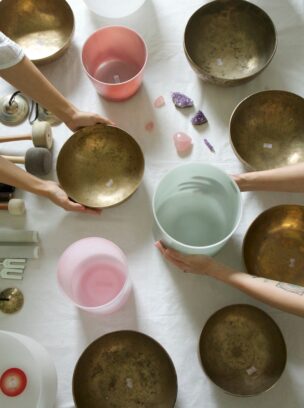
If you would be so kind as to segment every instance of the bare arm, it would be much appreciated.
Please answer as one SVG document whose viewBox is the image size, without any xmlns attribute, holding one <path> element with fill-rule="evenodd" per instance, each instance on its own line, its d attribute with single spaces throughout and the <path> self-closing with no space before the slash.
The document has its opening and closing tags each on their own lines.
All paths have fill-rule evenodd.
<svg viewBox="0 0 304 408">
<path fill-rule="evenodd" d="M 222 264 L 210 257 L 198 255 L 185 255 L 171 249 L 165 247 L 161 242 L 157 242 L 156 246 L 169 262 L 185 272 L 189 272 L 201 275 L 206 275 L 221 281 L 238 289 L 252 297 L 272 306 L 282 310 L 299 316 L 304 317 L 304 288 L 299 286 L 271 280 L 250 275 L 246 273 L 237 271 Z"/>
<path fill-rule="evenodd" d="M 297 164 L 275 169 L 254 172 L 250 172 L 232 176 L 238 185 L 241 191 L 265 191 L 288 192 L 304 192 L 304 163 Z"/>
<path fill-rule="evenodd" d="M 66 124 L 71 130 L 75 130 L 81 127 L 92 125 L 99 123 L 105 123 L 112 124 L 111 121 L 97 114 L 80 111 L 67 100 L 46 78 L 26 56 L 19 63 L 9 68 L 0 70 L 0 76 L 16 88 L 21 91 L 46 108 L 54 114 Z"/>
<path fill-rule="evenodd" d="M 88 209 L 80 204 L 72 202 L 56 182 L 47 180 L 40 179 L 21 169 L 17 166 L 0 156 L 0 182 L 2 183 L 9 184 L 32 193 L 49 198 L 52 202 L 66 210 L 71 211 L 92 213 L 93 214 L 99 213 L 101 211 Z"/>
</svg>

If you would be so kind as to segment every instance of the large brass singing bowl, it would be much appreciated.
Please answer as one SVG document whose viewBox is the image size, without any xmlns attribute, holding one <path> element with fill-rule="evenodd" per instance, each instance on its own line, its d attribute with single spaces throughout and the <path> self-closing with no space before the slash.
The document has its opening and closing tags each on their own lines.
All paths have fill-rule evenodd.
<svg viewBox="0 0 304 408">
<path fill-rule="evenodd" d="M 138 187 L 142 179 L 144 170 L 144 159 L 142 151 L 136 141 L 126 132 L 116 127 L 101 124 L 81 129 L 72 135 L 63 146 L 58 156 L 57 165 L 57 173 L 59 182 L 70 198 L 86 206 L 93 208 L 103 208 L 113 206 L 122 202 L 132 195 Z"/>
<path fill-rule="evenodd" d="M 201 7 L 191 16 L 186 26 L 184 36 L 184 51 L 191 66 L 201 79 L 222 86 L 234 86 L 251 79 L 261 72 L 270 62 L 276 50 L 277 43 L 275 26 L 269 17 L 263 10 L 251 3 L 243 0 L 216 0 Z"/>
<path fill-rule="evenodd" d="M 173 408 L 177 397 L 177 379 L 174 366 L 169 356 L 162 346 L 150 337 L 138 332 L 130 331 L 119 331 L 104 335 L 92 343 L 81 355 L 75 367 L 73 378 L 73 395 L 76 408 Z"/>
<path fill-rule="evenodd" d="M 201 334 L 199 346 L 202 365 L 207 376 L 218 386 L 228 393 L 238 396 L 251 396 L 259 394 L 269 389 L 277 382 L 285 367 L 287 355 L 285 343 L 280 330 L 274 321 L 264 312 L 256 307 L 241 304 L 228 306 L 218 311 L 209 318 Z"/>
<path fill-rule="evenodd" d="M 292 290 L 304 294 L 304 207 L 299 205 L 280 205 L 269 209 L 265 211 L 256 218 L 249 228 L 245 236 L 243 244 L 243 256 L 246 268 L 248 273 L 259 276 L 278 281 L 303 286 Z M 280 284 L 284 289 L 284 283 Z"/>
<path fill-rule="evenodd" d="M 62 55 L 66 50 L 70 44 L 74 29 L 74 18 L 72 10 L 69 5 L 65 0 L 0 0 L 0 30 L 22 47 L 27 57 L 37 64 L 41 64 L 53 61 Z"/>
<path fill-rule="evenodd" d="M 246 98 L 237 106 L 232 114 L 230 122 L 230 131 L 231 143 L 235 153 L 240 160 L 251 170 L 263 170 L 280 167 L 287 165 L 299 163 L 304 161 L 304 99 L 296 94 L 284 91 L 271 90 L 256 93 Z"/>
</svg>

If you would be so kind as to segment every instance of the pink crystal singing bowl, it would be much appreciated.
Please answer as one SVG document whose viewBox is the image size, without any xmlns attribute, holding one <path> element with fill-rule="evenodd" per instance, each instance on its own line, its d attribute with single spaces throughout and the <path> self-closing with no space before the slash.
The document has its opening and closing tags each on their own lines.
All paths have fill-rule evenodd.
<svg viewBox="0 0 304 408">
<path fill-rule="evenodd" d="M 139 88 L 142 82 L 144 68 L 147 61 L 147 50 L 146 45 L 142 37 L 133 30 L 123 26 L 107 26 L 96 31 L 88 38 L 83 47 L 82 54 L 82 61 L 85 71 L 95 87 L 98 93 L 107 99 L 115 101 L 121 101 L 130 98 Z"/>
<path fill-rule="evenodd" d="M 89 237 L 75 242 L 64 251 L 59 260 L 57 272 L 57 277 L 59 285 L 70 300 L 78 307 L 88 311 L 102 314 L 106 314 L 114 312 L 120 308 L 126 301 L 131 289 L 131 283 L 128 274 L 128 269 L 126 257 L 119 247 L 112 242 L 102 238 L 96 237 Z"/>
</svg>

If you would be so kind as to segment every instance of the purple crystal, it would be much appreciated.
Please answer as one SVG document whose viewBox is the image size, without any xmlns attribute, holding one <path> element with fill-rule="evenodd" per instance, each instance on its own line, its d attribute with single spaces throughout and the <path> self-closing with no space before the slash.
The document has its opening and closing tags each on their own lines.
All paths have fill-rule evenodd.
<svg viewBox="0 0 304 408">
<path fill-rule="evenodd" d="M 207 122 L 207 119 L 201 110 L 199 110 L 193 117 L 191 120 L 192 124 L 195 125 L 199 125 L 203 124 Z"/>
<path fill-rule="evenodd" d="M 193 105 L 193 101 L 187 96 L 181 93 L 177 92 L 172 92 L 171 97 L 172 95 L 172 100 L 175 105 L 176 106 L 180 108 L 192 107 Z"/>
<path fill-rule="evenodd" d="M 215 149 L 214 148 L 207 139 L 203 139 L 205 144 L 209 149 L 211 152 L 215 153 Z"/>
</svg>

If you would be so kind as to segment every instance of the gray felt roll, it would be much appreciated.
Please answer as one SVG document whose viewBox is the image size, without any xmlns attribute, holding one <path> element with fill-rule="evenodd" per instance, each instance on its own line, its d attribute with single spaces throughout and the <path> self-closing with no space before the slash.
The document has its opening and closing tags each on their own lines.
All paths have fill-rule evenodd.
<svg viewBox="0 0 304 408">
<path fill-rule="evenodd" d="M 40 148 L 31 148 L 27 150 L 25 157 L 25 167 L 28 172 L 35 175 L 46 175 L 51 171 L 52 167 L 52 155 L 48 149 L 39 147 Z"/>
</svg>

